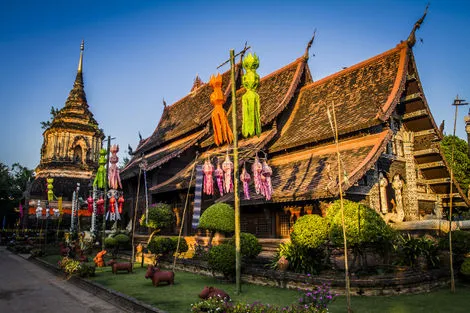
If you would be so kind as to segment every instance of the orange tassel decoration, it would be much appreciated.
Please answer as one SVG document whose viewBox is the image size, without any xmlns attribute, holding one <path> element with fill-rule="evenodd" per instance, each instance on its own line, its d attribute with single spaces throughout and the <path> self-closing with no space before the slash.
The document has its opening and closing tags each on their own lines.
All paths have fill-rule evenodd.
<svg viewBox="0 0 470 313">
<path fill-rule="evenodd" d="M 226 100 L 224 95 L 222 91 L 222 77 L 219 73 L 217 76 L 212 75 L 209 84 L 214 90 L 210 96 L 210 101 L 214 108 L 212 114 L 212 121 L 214 133 L 214 140 L 217 146 L 221 145 L 225 142 L 232 143 L 233 137 L 232 131 L 228 122 L 225 110 L 224 111 L 223 105 Z"/>
</svg>

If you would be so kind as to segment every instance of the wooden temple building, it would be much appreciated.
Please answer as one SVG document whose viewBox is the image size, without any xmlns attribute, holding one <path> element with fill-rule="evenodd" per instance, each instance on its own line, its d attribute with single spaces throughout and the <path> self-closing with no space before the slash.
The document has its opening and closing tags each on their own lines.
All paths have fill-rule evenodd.
<svg viewBox="0 0 470 313">
<path fill-rule="evenodd" d="M 268 200 L 251 190 L 251 200 L 244 200 L 240 187 L 240 200 L 241 231 L 252 233 L 261 238 L 288 238 L 292 224 L 301 214 L 323 214 L 327 205 L 339 197 L 336 148 L 326 108 L 334 106 L 339 136 L 339 147 L 345 178 L 341 180 L 346 199 L 363 202 L 373 208 L 391 223 L 445 218 L 450 197 L 450 176 L 449 167 L 440 148 L 440 142 L 443 136 L 431 114 L 420 80 L 414 57 L 415 31 L 421 24 L 422 18 L 414 27 L 408 38 L 389 50 L 317 81 L 313 81 L 308 64 L 308 47 L 303 55 L 260 80 L 258 92 L 260 97 L 262 134 L 245 140 L 239 131 L 240 167 L 251 168 L 251 161 L 256 154 L 261 158 L 265 158 L 272 169 L 272 198 Z M 189 205 L 185 216 L 184 235 L 195 233 L 191 226 L 195 180 L 193 174 L 193 167 L 209 159 L 214 166 L 222 161 L 230 146 L 215 146 L 212 133 L 210 96 L 212 88 L 197 78 L 190 93 L 171 105 L 166 105 L 154 132 L 148 138 L 141 140 L 131 160 L 121 173 L 127 200 L 127 209 L 132 211 L 138 195 L 139 213 L 145 208 L 144 183 L 140 181 L 140 192 L 137 196 L 141 165 L 145 163 L 149 203 L 165 202 L 170 204 L 181 218 L 187 195 Z M 236 66 L 237 125 L 241 125 L 241 96 L 246 92 L 241 83 L 242 69 L 239 62 Z M 202 210 L 219 201 L 233 203 L 233 192 L 221 197 L 216 190 L 214 196 L 202 195 Z M 223 88 L 227 100 L 224 106 L 231 121 L 231 93 L 230 70 L 222 74 Z M 470 202 L 458 184 L 453 181 L 453 206 L 468 207 Z"/>
<path fill-rule="evenodd" d="M 43 133 L 44 140 L 42 145 L 40 163 L 35 170 L 36 176 L 30 187 L 29 212 L 34 215 L 38 200 L 43 200 L 42 204 L 44 208 L 47 197 L 47 178 L 54 178 L 53 191 L 56 198 L 62 198 L 62 205 L 65 213 L 70 213 L 72 196 L 78 182 L 80 186 L 79 194 L 84 200 L 88 195 L 90 183 L 95 174 L 98 167 L 99 152 L 104 135 L 93 115 L 89 108 L 84 89 L 83 74 L 83 60 L 84 42 L 82 41 L 77 72 L 73 87 L 69 94 L 64 107 L 60 109 L 53 119 L 50 125 Z M 50 203 L 50 207 L 55 207 L 59 204 L 55 200 Z"/>
</svg>

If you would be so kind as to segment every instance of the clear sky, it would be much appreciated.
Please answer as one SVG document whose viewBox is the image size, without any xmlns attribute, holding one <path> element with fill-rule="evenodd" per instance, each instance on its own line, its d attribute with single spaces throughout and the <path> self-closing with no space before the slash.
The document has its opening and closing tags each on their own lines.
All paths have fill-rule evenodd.
<svg viewBox="0 0 470 313">
<path fill-rule="evenodd" d="M 8 165 L 16 162 L 33 169 L 39 164 L 41 144 L 43 140 L 40 122 L 48 120 L 50 107 L 63 107 L 76 75 L 81 39 L 85 40 L 84 64 L 83 68 L 86 94 L 90 108 L 105 134 L 114 137 L 121 148 L 119 155 L 122 160 L 128 144 L 136 148 L 139 131 L 144 138 L 150 136 L 157 125 L 163 109 L 162 98 L 170 105 L 188 93 L 197 74 L 206 82 L 210 75 L 217 72 L 216 67 L 228 58 L 230 49 L 241 50 L 246 40 L 260 58 L 259 74 L 263 76 L 289 63 L 303 54 L 307 43 L 317 28 L 317 36 L 310 52 L 309 66 L 316 80 L 392 48 L 407 37 L 414 24 L 422 15 L 427 1 L 402 0 L 308 1 L 242 1 L 230 3 L 226 1 L 99 1 L 1 0 L 0 5 L 0 94 L 1 112 L 0 161 Z M 452 134 L 454 114 L 452 103 L 457 94 L 462 98 L 470 100 L 470 26 L 470 2 L 436 0 L 431 3 L 427 18 L 417 34 L 418 41 L 413 50 L 424 91 L 437 125 L 446 120 L 446 134 Z M 457 135 L 466 139 L 463 118 L 469 112 L 467 106 L 458 112 Z"/>
</svg>

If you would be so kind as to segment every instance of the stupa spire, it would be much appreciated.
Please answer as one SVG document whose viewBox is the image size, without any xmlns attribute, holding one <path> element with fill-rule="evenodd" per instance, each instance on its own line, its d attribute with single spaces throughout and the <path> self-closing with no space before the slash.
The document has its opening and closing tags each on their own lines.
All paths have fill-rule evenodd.
<svg viewBox="0 0 470 313">
<path fill-rule="evenodd" d="M 80 54 L 78 66 L 78 73 L 81 73 L 82 72 L 83 62 L 83 56 L 84 46 L 84 42 L 83 38 L 81 43 L 80 50 Z"/>
<path fill-rule="evenodd" d="M 66 101 L 66 106 L 78 106 L 82 105 L 88 107 L 86 96 L 84 91 L 83 76 L 82 72 L 83 70 L 83 61 L 84 43 L 83 39 L 80 46 L 80 53 L 76 78 L 74 83 L 73 88 L 70 92 L 68 97 Z"/>
</svg>

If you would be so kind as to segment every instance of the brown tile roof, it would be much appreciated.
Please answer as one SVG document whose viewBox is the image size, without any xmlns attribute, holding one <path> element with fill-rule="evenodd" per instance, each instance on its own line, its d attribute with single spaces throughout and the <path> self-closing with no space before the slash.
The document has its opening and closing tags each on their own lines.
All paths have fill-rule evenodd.
<svg viewBox="0 0 470 313">
<path fill-rule="evenodd" d="M 148 163 L 146 171 L 149 171 L 167 162 L 173 158 L 179 155 L 195 143 L 208 132 L 208 128 L 204 128 L 203 130 L 199 131 L 178 140 L 176 140 L 145 155 L 144 156 Z M 139 169 L 139 165 L 142 160 L 142 156 L 135 155 L 132 159 L 121 172 L 121 178 L 126 179 L 138 173 Z"/>
<path fill-rule="evenodd" d="M 278 156 L 270 160 L 269 163 L 273 170 L 272 178 L 273 192 L 272 198 L 274 202 L 293 201 L 333 197 L 338 195 L 337 172 L 337 161 L 336 148 L 335 144 L 330 144 L 315 148 Z M 342 164 L 348 176 L 349 184 L 343 184 L 344 190 L 353 184 L 364 175 L 366 171 L 370 169 L 383 152 L 392 135 L 391 130 L 386 130 L 380 133 L 346 140 L 339 143 Z"/>
<path fill-rule="evenodd" d="M 258 137 L 254 137 L 247 139 L 243 139 L 239 141 L 239 159 L 241 163 L 243 159 L 254 155 L 258 151 L 270 140 L 271 140 L 276 133 L 276 129 L 274 128 L 264 132 Z M 173 177 L 166 181 L 149 189 L 153 193 L 159 193 L 188 188 L 194 163 L 191 163 Z M 211 158 L 218 157 L 222 158 L 227 150 L 227 144 L 219 147 L 211 149 L 201 154 L 196 161 L 198 163 L 202 163 L 207 158 Z M 194 186 L 194 176 L 192 184 Z"/>
<path fill-rule="evenodd" d="M 136 149 L 136 153 L 144 152 L 148 151 L 157 146 L 161 145 L 201 126 L 209 120 L 213 107 L 210 102 L 210 95 L 213 89 L 206 83 L 173 104 L 165 107 L 158 125 L 153 134 L 149 137 L 140 143 Z M 230 70 L 222 74 L 223 86 L 226 96 L 230 93 L 231 89 L 230 84 Z M 237 69 L 236 73 L 240 72 Z"/>
<path fill-rule="evenodd" d="M 292 113 L 282 130 L 279 139 L 270 147 L 269 151 L 274 152 L 324 140 L 333 137 L 326 112 L 327 105 L 335 104 L 338 129 L 340 135 L 370 127 L 379 124 L 389 117 L 399 100 L 405 84 L 409 48 L 405 41 L 393 49 L 320 80 L 307 85 L 301 89 L 300 94 Z"/>
</svg>

